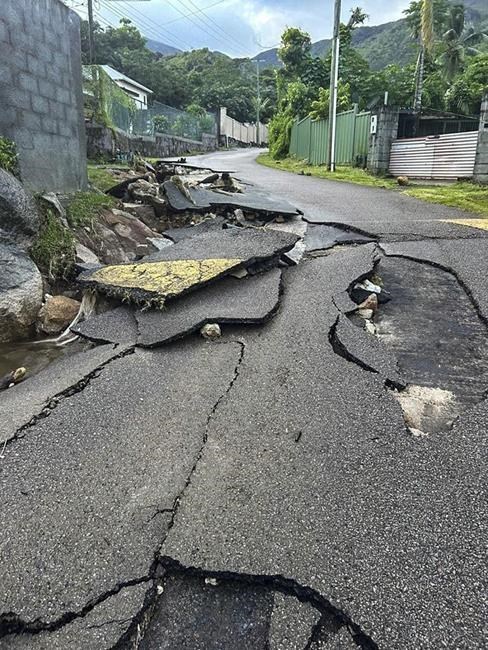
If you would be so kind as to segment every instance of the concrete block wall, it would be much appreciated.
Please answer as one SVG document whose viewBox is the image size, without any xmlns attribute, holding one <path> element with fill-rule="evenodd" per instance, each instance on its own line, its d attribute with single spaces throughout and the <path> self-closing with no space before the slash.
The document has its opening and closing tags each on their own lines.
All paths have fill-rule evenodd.
<svg viewBox="0 0 488 650">
<path fill-rule="evenodd" d="M 0 134 L 14 141 L 18 150 L 21 176 L 25 186 L 34 191 L 47 190 L 65 192 L 81 189 L 87 186 L 86 163 L 86 144 L 84 124 L 81 67 L 80 18 L 59 0 L 0 0 Z"/>
<path fill-rule="evenodd" d="M 382 106 L 377 112 L 377 124 L 376 133 L 370 136 L 367 167 L 370 172 L 380 175 L 388 173 L 391 147 L 393 140 L 397 139 L 399 118 L 399 109 L 392 107 Z"/>
<path fill-rule="evenodd" d="M 148 157 L 168 157 L 188 154 L 195 151 L 208 152 L 217 150 L 217 136 L 209 134 L 203 134 L 202 141 L 196 141 L 167 134 L 156 133 L 154 137 L 130 135 L 118 130 L 112 130 L 104 126 L 88 124 L 87 129 L 87 142 L 88 154 L 91 159 L 97 159 L 98 157 L 111 158 L 115 156 L 117 149 L 124 153 L 133 152 Z"/>
<path fill-rule="evenodd" d="M 488 94 L 484 96 L 481 106 L 480 121 L 478 136 L 478 141 L 473 178 L 476 182 L 488 184 Z"/>
</svg>

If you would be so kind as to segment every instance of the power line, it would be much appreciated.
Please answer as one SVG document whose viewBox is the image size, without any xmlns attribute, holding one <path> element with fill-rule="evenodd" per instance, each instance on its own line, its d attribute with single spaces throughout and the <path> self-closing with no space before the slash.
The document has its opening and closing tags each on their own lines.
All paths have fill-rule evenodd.
<svg viewBox="0 0 488 650">
<path fill-rule="evenodd" d="M 206 14 L 204 9 L 198 7 L 193 0 L 178 0 L 186 10 L 190 8 L 186 6 L 186 2 L 187 2 L 196 9 L 196 13 L 202 15 L 202 22 L 205 18 L 205 24 L 218 36 L 222 38 L 219 33 L 223 34 L 223 36 L 233 47 L 235 43 L 245 50 L 248 48 L 245 45 L 237 39 L 236 39 L 231 35 L 224 29 L 211 17 Z"/>
<path fill-rule="evenodd" d="M 103 8 L 113 13 L 121 18 L 125 18 L 129 17 L 143 26 L 144 31 L 149 32 L 148 36 L 159 39 L 161 39 L 177 48 L 192 49 L 193 46 L 173 35 L 166 30 L 159 31 L 158 26 L 153 23 L 149 18 L 141 14 L 142 18 L 139 18 L 131 12 L 126 9 L 122 10 L 111 5 L 108 5 L 106 1 L 102 0 L 98 0 Z M 133 9 L 134 12 L 139 13 L 135 10 Z"/>
<path fill-rule="evenodd" d="M 169 0 L 168 0 L 168 4 L 179 13 L 183 16 L 185 16 L 187 20 L 193 24 L 199 29 L 204 32 L 209 36 L 214 39 L 216 38 L 216 35 L 208 31 L 205 27 L 201 25 L 191 16 L 185 15 L 180 8 L 176 6 Z M 217 36 L 222 43 L 223 39 Z M 226 43 L 223 44 L 227 47 Z"/>
</svg>

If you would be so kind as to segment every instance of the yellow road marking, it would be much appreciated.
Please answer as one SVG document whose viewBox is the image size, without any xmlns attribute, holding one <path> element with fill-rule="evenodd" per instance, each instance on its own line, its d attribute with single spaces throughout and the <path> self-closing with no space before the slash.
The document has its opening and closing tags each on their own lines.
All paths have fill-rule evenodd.
<svg viewBox="0 0 488 650">
<path fill-rule="evenodd" d="M 163 297 L 178 295 L 194 285 L 198 285 L 209 281 L 240 264 L 243 260 L 230 258 L 217 259 L 210 259 L 201 260 L 178 260 L 151 262 L 117 265 L 109 265 L 95 271 L 90 275 L 89 279 L 106 285 L 131 289 L 139 289 L 150 292 L 156 293 Z"/>
<path fill-rule="evenodd" d="M 479 229 L 488 230 L 488 219 L 479 218 L 477 219 L 442 219 L 441 221 L 446 223 L 450 223 L 458 225 L 462 225 Z"/>
</svg>

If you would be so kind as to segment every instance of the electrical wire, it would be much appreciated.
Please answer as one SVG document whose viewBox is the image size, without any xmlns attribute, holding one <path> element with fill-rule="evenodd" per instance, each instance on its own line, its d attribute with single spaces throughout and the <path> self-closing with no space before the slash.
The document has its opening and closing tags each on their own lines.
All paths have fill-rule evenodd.
<svg viewBox="0 0 488 650">
<path fill-rule="evenodd" d="M 101 6 L 105 9 L 122 18 L 132 18 L 136 22 L 140 24 L 149 37 L 155 38 L 164 41 L 177 48 L 193 49 L 193 46 L 173 35 L 166 30 L 159 31 L 148 18 L 144 17 L 144 20 L 126 9 L 120 9 L 108 4 L 106 0 L 99 0 Z"/>
<path fill-rule="evenodd" d="M 168 4 L 179 13 L 183 16 L 190 22 L 213 39 L 217 38 L 227 47 L 228 47 L 227 43 L 223 39 L 222 37 L 218 36 L 214 33 L 209 32 L 206 27 L 201 25 L 200 23 L 195 20 L 193 16 L 189 16 L 184 13 L 178 6 L 175 6 L 171 0 L 167 0 Z"/>
<path fill-rule="evenodd" d="M 186 10 L 191 8 L 185 4 L 188 2 L 188 4 L 196 9 L 196 13 L 201 14 L 202 20 L 218 37 L 223 38 L 233 46 L 236 44 L 245 50 L 247 50 L 247 46 L 246 46 L 232 35 L 231 35 L 224 29 L 211 17 L 206 14 L 204 9 L 197 6 L 193 0 L 177 0 Z"/>
</svg>

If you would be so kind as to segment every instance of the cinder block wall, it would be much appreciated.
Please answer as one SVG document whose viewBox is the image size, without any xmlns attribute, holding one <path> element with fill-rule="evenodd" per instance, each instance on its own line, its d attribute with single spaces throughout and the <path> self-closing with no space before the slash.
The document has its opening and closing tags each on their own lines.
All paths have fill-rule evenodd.
<svg viewBox="0 0 488 650">
<path fill-rule="evenodd" d="M 488 93 L 482 99 L 477 150 L 474 171 L 474 180 L 480 183 L 488 184 Z"/>
<path fill-rule="evenodd" d="M 65 192 L 85 188 L 87 183 L 86 168 L 86 142 L 84 124 L 81 67 L 80 18 L 59 0 L 0 0 L 0 134 L 15 141 L 18 150 L 22 180 L 27 187 L 35 191 L 47 190 Z"/>
</svg>

